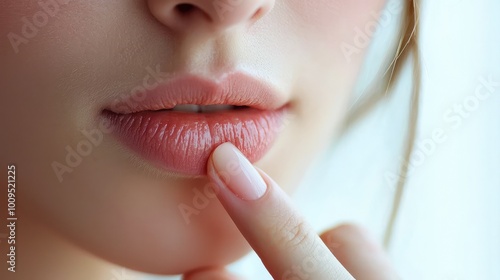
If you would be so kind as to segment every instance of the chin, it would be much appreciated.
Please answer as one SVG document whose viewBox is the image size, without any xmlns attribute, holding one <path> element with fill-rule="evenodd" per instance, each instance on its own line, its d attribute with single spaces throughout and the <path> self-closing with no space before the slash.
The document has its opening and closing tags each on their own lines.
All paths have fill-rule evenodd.
<svg viewBox="0 0 500 280">
<path fill-rule="evenodd" d="M 129 211 L 122 201 L 118 210 L 112 210 L 91 221 L 94 227 L 88 226 L 86 221 L 74 228 L 68 228 L 66 224 L 59 228 L 65 236 L 77 246 L 109 263 L 144 273 L 162 275 L 175 275 L 206 267 L 225 266 L 241 258 L 250 252 L 251 248 L 216 198 L 212 198 L 205 207 L 194 208 L 201 205 L 188 204 L 195 209 L 199 209 L 197 213 L 191 215 L 188 224 L 185 217 L 178 211 L 180 203 L 173 202 L 176 198 L 169 198 L 173 201 L 157 200 L 150 197 L 142 203 L 128 205 Z M 186 192 L 179 194 L 170 194 L 185 203 L 196 199 L 191 188 L 185 187 Z M 85 228 L 91 227 L 94 231 L 90 233 Z M 164 203 L 163 207 L 158 203 Z"/>
</svg>

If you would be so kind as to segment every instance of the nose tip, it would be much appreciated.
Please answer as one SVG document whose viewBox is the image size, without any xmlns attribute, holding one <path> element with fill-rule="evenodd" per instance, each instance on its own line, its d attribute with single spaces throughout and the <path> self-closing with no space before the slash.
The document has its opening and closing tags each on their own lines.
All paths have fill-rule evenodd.
<svg viewBox="0 0 500 280">
<path fill-rule="evenodd" d="M 274 0 L 148 0 L 148 5 L 151 12 L 159 21 L 169 28 L 176 32 L 180 33 L 193 31 L 193 29 L 199 29 L 219 32 L 232 27 L 240 25 L 251 25 L 257 21 L 271 10 L 274 5 Z"/>
</svg>

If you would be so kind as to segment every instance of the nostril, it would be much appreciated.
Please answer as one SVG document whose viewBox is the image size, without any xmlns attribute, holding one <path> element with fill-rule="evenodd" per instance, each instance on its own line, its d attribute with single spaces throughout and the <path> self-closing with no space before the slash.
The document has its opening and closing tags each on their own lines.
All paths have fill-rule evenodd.
<svg viewBox="0 0 500 280">
<path fill-rule="evenodd" d="M 231 28 L 236 26 L 247 27 L 252 25 L 267 14 L 271 10 L 276 0 L 255 0 L 251 1 L 231 0 L 152 0 L 148 0 L 148 6 L 150 11 L 157 20 L 174 32 L 185 33 L 193 31 L 202 31 L 206 33 L 215 33 L 220 34 Z"/>
<path fill-rule="evenodd" d="M 178 11 L 177 12 L 183 15 L 189 14 L 195 10 L 197 8 L 194 5 L 190 4 L 179 4 L 174 8 Z"/>
<path fill-rule="evenodd" d="M 201 9 L 196 5 L 191 4 L 187 3 L 184 3 L 180 4 L 176 4 L 175 9 L 176 13 L 180 16 L 179 20 L 186 19 L 192 19 L 199 16 L 204 18 L 209 22 L 213 21 L 212 20 L 212 19 L 209 14 L 208 14 L 202 9 Z"/>
</svg>

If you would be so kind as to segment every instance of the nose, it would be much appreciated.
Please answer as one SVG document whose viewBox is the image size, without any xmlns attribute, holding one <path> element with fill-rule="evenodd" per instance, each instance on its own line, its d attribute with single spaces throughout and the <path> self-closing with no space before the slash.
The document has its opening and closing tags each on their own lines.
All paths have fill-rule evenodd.
<svg viewBox="0 0 500 280">
<path fill-rule="evenodd" d="M 220 32 L 236 26 L 250 26 L 272 10 L 275 0 L 147 0 L 150 11 L 159 21 L 169 28 L 178 33 L 186 33 L 194 31 L 203 30 L 214 32 Z"/>
</svg>

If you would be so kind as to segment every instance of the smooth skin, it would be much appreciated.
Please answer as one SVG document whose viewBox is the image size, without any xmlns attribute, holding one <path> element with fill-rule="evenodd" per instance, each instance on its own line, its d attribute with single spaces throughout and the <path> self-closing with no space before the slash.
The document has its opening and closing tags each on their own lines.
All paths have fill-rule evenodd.
<svg viewBox="0 0 500 280">
<path fill-rule="evenodd" d="M 267 175 L 261 170 L 256 169 L 232 144 L 226 143 L 216 149 L 209 160 L 208 171 L 209 176 L 218 187 L 217 196 L 230 216 L 246 239 L 259 256 L 274 279 L 378 279 L 382 280 L 399 279 L 383 250 L 370 237 L 365 230 L 353 225 L 341 225 L 319 236 L 294 207 L 286 193 Z M 222 268 L 206 268 L 186 274 L 184 279 L 191 280 L 230 279 L 239 279 Z"/>
</svg>

